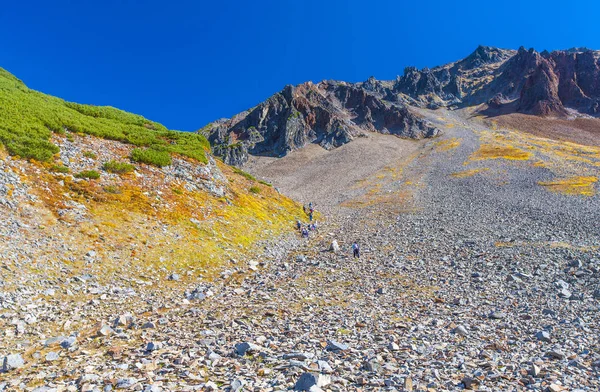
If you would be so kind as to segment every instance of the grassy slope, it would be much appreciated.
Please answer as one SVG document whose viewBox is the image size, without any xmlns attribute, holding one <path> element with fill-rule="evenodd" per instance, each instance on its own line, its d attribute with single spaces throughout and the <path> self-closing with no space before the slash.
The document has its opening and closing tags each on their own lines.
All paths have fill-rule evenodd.
<svg viewBox="0 0 600 392">
<path fill-rule="evenodd" d="M 12 155 L 44 161 L 48 161 L 59 149 L 49 141 L 52 132 L 61 133 L 68 131 L 86 134 L 143 147 L 148 150 L 145 155 L 150 157 L 146 163 L 152 163 L 153 155 L 160 162 L 165 162 L 165 154 L 177 153 L 206 163 L 205 150 L 210 147 L 203 135 L 169 130 L 161 124 L 148 120 L 141 116 L 122 111 L 116 108 L 76 104 L 29 89 L 24 83 L 0 67 L 0 141 Z"/>
<path fill-rule="evenodd" d="M 112 108 L 76 104 L 29 89 L 17 78 L 0 68 L 0 159 L 6 159 L 6 153 L 24 158 L 33 158 L 32 162 L 14 161 L 15 169 L 41 201 L 29 207 L 35 210 L 31 236 L 40 240 L 55 239 L 56 243 L 41 250 L 32 250 L 34 263 L 19 266 L 42 279 L 60 273 L 61 268 L 68 265 L 74 275 L 89 271 L 103 280 L 109 281 L 119 276 L 136 276 L 163 268 L 170 271 L 203 270 L 203 276 L 213 275 L 229 258 L 245 258 L 260 251 L 256 241 L 273 239 L 293 228 L 293 222 L 301 212 L 299 205 L 239 170 L 216 163 L 227 179 L 227 197 L 218 197 L 201 190 L 187 191 L 178 182 L 166 182 L 164 171 L 134 162 L 152 163 L 136 157 L 136 151 L 144 151 L 142 158 L 163 159 L 165 151 L 171 164 L 171 153 L 180 154 L 184 159 L 173 160 L 174 166 L 193 159 L 206 164 L 209 145 L 203 136 L 193 133 L 172 131 L 143 117 Z M 76 224 L 60 214 L 72 202 L 82 203 L 89 213 L 85 220 Z M 69 159 L 58 162 L 59 145 L 68 142 L 82 150 L 73 161 Z M 90 265 L 79 262 L 88 249 L 96 249 L 99 254 L 97 262 Z M 99 172 L 99 179 L 81 179 L 82 168 L 86 172 Z M 66 255 L 58 250 L 66 245 L 70 250 Z M 132 157 L 134 166 L 122 161 Z M 105 139 L 126 143 L 109 142 Z"/>
</svg>

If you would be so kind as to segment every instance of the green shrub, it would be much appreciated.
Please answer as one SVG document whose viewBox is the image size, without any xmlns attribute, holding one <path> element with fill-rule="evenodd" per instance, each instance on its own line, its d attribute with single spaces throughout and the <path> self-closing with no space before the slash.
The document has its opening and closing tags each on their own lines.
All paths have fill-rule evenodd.
<svg viewBox="0 0 600 392">
<path fill-rule="evenodd" d="M 67 173 L 69 172 L 69 168 L 65 166 L 61 165 L 54 165 L 49 169 L 53 172 L 62 173 Z"/>
<path fill-rule="evenodd" d="M 168 151 L 164 150 L 160 150 L 152 148 L 148 148 L 144 149 L 137 148 L 132 150 L 131 155 L 131 159 L 136 162 L 143 163 L 160 167 L 169 166 L 172 162 L 171 156 Z"/>
<path fill-rule="evenodd" d="M 90 151 L 84 151 L 83 154 L 84 157 L 93 159 L 97 159 L 97 155 L 94 152 Z"/>
<path fill-rule="evenodd" d="M 135 170 L 135 166 L 125 162 L 119 162 L 114 160 L 110 160 L 110 161 L 104 163 L 103 165 L 103 169 L 110 173 L 123 174 L 129 173 Z"/>
<path fill-rule="evenodd" d="M 206 164 L 207 160 L 205 153 L 210 147 L 206 137 L 195 133 L 172 131 L 160 124 L 146 119 L 141 116 L 125 112 L 115 108 L 102 106 L 84 105 L 73 103 L 29 89 L 24 83 L 0 67 L 0 141 L 11 155 L 43 161 L 48 161 L 60 149 L 49 141 L 52 132 L 63 134 L 68 131 L 80 134 L 85 134 L 135 145 L 139 147 L 162 146 L 167 152 L 180 154 Z M 67 132 L 67 140 L 73 140 L 73 136 Z"/>
<path fill-rule="evenodd" d="M 76 174 L 75 177 L 78 178 L 92 179 L 96 179 L 100 178 L 100 173 L 94 170 L 86 170 Z"/>
<path fill-rule="evenodd" d="M 261 190 L 258 186 L 251 186 L 249 189 L 250 192 L 254 194 L 258 194 L 262 191 Z"/>
<path fill-rule="evenodd" d="M 233 167 L 233 169 L 234 173 L 238 174 L 244 177 L 249 180 L 256 181 L 256 178 L 252 175 L 236 167 Z"/>
<path fill-rule="evenodd" d="M 265 181 L 261 180 L 259 180 L 259 183 L 269 187 L 273 187 L 271 186 L 273 185 Z"/>
</svg>

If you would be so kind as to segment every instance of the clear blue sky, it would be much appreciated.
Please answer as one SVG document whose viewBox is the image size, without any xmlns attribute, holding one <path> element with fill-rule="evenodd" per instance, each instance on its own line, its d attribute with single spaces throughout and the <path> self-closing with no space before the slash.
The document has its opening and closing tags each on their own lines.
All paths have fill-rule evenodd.
<svg viewBox="0 0 600 392">
<path fill-rule="evenodd" d="M 20 78 L 30 87 L 75 102 L 114 106 L 143 115 L 174 129 L 194 130 L 217 118 L 227 117 L 257 104 L 286 85 L 326 79 L 361 81 L 372 75 L 380 79 L 391 79 L 402 73 L 405 66 L 430 67 L 465 57 L 480 44 L 516 49 L 521 46 L 552 50 L 580 46 L 600 49 L 600 6 L 597 1 L 403 1 L 351 0 L 249 1 L 203 0 L 191 1 L 73 0 L 5 1 L 0 8 L 0 30 L 2 34 L 0 65 Z"/>
</svg>

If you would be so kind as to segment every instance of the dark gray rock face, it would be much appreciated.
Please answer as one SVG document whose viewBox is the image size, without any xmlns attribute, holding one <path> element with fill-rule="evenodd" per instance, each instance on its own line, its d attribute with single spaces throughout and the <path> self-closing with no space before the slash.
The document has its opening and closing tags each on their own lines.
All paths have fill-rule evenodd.
<svg viewBox="0 0 600 392">
<path fill-rule="evenodd" d="M 4 372 L 8 372 L 23 367 L 25 363 L 23 357 L 19 354 L 12 354 L 4 357 L 2 367 L 2 371 Z"/>
<path fill-rule="evenodd" d="M 539 53 L 533 49 L 526 50 L 523 46 L 517 51 L 500 49 L 480 46 L 477 50 L 463 60 L 431 69 L 426 68 L 419 70 L 413 67 L 406 68 L 403 76 L 399 77 L 391 89 L 386 92 L 387 96 L 402 99 L 402 93 L 415 105 L 426 107 L 474 106 L 487 102 L 489 107 L 495 110 L 514 101 L 516 105 L 509 111 L 514 111 L 543 116 L 565 116 L 568 108 L 584 114 L 597 116 L 600 112 L 600 52 L 582 48 L 575 48 L 570 50 Z"/>
<path fill-rule="evenodd" d="M 366 131 L 371 131 L 417 139 L 436 136 L 439 131 L 402 103 L 385 101 L 381 95 L 385 88 L 382 83 L 370 78 L 366 83 L 354 84 L 332 81 L 325 81 L 317 84 L 307 83 L 296 86 L 288 85 L 281 91 L 249 111 L 243 112 L 228 120 L 220 120 L 210 124 L 199 131 L 207 136 L 213 147 L 213 152 L 229 164 L 242 165 L 248 160 L 248 154 L 276 156 L 282 156 L 289 152 L 303 147 L 309 143 L 317 143 L 327 149 L 338 147 L 361 135 Z"/>
</svg>

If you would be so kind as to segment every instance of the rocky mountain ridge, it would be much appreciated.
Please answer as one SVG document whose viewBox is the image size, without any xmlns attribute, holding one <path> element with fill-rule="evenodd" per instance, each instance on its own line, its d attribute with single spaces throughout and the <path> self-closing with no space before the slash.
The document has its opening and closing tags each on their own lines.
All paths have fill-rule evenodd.
<svg viewBox="0 0 600 392">
<path fill-rule="evenodd" d="M 532 49 L 527 50 L 522 47 L 517 51 L 507 50 L 480 46 L 473 54 L 458 62 L 430 69 L 417 70 L 413 68 L 407 68 L 403 76 L 398 78 L 393 87 L 385 92 L 389 99 L 406 99 L 412 104 L 431 108 L 476 106 L 487 102 L 494 110 L 505 106 L 508 111 L 545 116 L 563 116 L 573 111 L 586 115 L 597 116 L 600 112 L 599 108 L 600 96 L 600 52 L 582 48 L 540 53 Z"/>
<path fill-rule="evenodd" d="M 215 121 L 199 131 L 208 138 L 212 145 L 214 153 L 224 158 L 225 163 L 236 165 L 244 164 L 248 158 L 248 154 L 281 156 L 292 150 L 304 147 L 307 143 L 317 143 L 327 149 L 335 148 L 361 135 L 366 131 L 372 131 L 416 139 L 435 136 L 439 131 L 401 102 L 386 102 L 380 97 L 357 85 L 344 82 L 324 81 L 317 84 L 309 82 L 296 86 L 289 85 L 259 105 L 230 119 Z"/>
<path fill-rule="evenodd" d="M 418 139 L 436 136 L 440 131 L 421 117 L 411 106 L 433 109 L 444 107 L 452 109 L 483 105 L 480 110 L 490 115 L 518 112 L 542 116 L 571 116 L 575 115 L 596 116 L 600 114 L 600 52 L 582 48 L 540 53 L 532 49 L 510 50 L 480 46 L 474 52 L 462 60 L 430 69 L 409 67 L 394 81 L 380 81 L 371 76 L 366 82 L 350 83 L 335 81 L 325 81 L 315 84 L 310 82 L 295 86 L 288 86 L 259 105 L 228 119 L 217 120 L 198 131 L 209 139 L 214 152 L 230 164 L 241 165 L 247 161 L 248 154 L 280 156 L 311 143 L 317 143 L 327 149 L 335 148 L 368 131 L 393 134 L 402 137 Z"/>
</svg>

